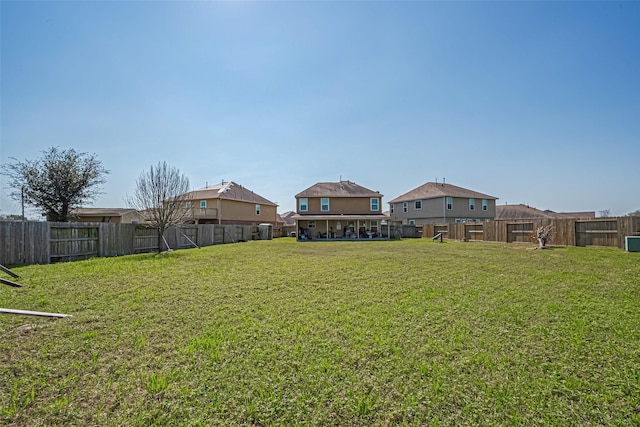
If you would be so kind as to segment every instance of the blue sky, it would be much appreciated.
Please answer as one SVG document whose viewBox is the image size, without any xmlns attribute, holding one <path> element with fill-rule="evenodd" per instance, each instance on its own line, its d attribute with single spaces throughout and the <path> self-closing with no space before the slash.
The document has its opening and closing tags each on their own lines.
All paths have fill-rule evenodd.
<svg viewBox="0 0 640 427">
<path fill-rule="evenodd" d="M 194 188 L 230 179 L 281 205 L 279 211 L 295 210 L 295 194 L 318 182 L 348 179 L 383 194 L 386 202 L 426 182 L 437 179 L 499 197 L 498 204 L 526 203 L 538 208 L 559 211 L 608 210 L 618 216 L 640 209 L 640 2 L 504 2 L 280 1 L 276 2 L 156 1 L 1 1 L 0 163 L 37 158 L 47 147 L 56 146 L 95 154 L 111 172 L 94 207 L 125 207 L 124 197 L 134 191 L 136 178 L 152 164 L 165 160 L 186 175 Z M 0 177 L 0 214 L 20 214 L 20 204 L 10 199 L 5 176 Z"/>
</svg>

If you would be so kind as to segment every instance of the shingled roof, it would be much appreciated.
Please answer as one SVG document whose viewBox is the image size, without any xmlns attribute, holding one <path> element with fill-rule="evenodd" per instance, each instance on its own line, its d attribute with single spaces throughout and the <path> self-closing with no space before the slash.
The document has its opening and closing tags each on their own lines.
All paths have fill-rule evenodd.
<svg viewBox="0 0 640 427">
<path fill-rule="evenodd" d="M 223 199 L 267 205 L 277 206 L 277 204 L 232 181 L 231 181 L 213 185 L 209 185 L 203 188 L 188 193 L 193 200 L 216 199 Z"/>
<path fill-rule="evenodd" d="M 376 191 L 370 190 L 355 183 L 350 181 L 341 181 L 337 182 L 323 182 L 317 183 L 296 195 L 295 198 L 302 197 L 383 197 L 383 195 Z"/>
<path fill-rule="evenodd" d="M 549 210 L 542 210 L 523 204 L 518 204 L 516 205 L 500 205 L 496 206 L 496 214 L 495 219 L 507 219 L 511 220 L 528 219 L 549 219 L 558 218 L 581 219 L 591 219 L 595 218 L 595 212 L 565 212 L 559 213 Z"/>
<path fill-rule="evenodd" d="M 71 214 L 75 216 L 122 216 L 131 213 L 135 213 L 137 210 L 130 208 L 102 208 L 90 207 L 88 208 L 77 208 L 72 210 Z"/>
<path fill-rule="evenodd" d="M 415 200 L 448 197 L 470 198 L 487 199 L 497 199 L 497 197 L 492 196 L 467 189 L 450 184 L 442 183 L 428 182 L 388 202 L 389 204 Z"/>
</svg>

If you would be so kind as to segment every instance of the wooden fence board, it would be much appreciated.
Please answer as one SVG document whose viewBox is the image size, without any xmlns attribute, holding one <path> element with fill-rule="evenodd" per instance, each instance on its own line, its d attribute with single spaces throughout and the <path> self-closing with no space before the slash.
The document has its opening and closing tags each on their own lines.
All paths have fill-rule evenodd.
<svg viewBox="0 0 640 427">
<path fill-rule="evenodd" d="M 48 245 L 49 235 L 49 225 L 45 222 L 31 222 L 0 222 L 0 263 L 7 265 L 30 264 L 45 264 L 49 263 L 49 249 Z"/>
<path fill-rule="evenodd" d="M 49 223 L 50 227 L 50 236 L 49 240 L 50 248 L 50 259 L 55 262 L 62 261 L 71 261 L 91 258 L 99 256 L 99 224 L 95 223 Z"/>
</svg>

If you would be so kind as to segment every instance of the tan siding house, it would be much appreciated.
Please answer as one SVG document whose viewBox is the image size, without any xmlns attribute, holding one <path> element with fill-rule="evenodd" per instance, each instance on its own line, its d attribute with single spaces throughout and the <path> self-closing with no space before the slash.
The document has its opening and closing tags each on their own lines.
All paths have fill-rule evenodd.
<svg viewBox="0 0 640 427">
<path fill-rule="evenodd" d="M 197 224 L 245 224 L 254 225 L 265 223 L 276 225 L 277 221 L 277 204 L 234 182 L 222 182 L 222 183 L 205 187 L 188 193 L 189 200 L 185 207 L 188 211 L 188 219 Z"/>
<path fill-rule="evenodd" d="M 334 239 L 366 239 L 381 238 L 383 221 L 389 218 L 382 213 L 382 194 L 368 189 L 350 181 L 317 183 L 296 195 L 296 213 L 293 217 L 296 222 L 299 240 Z"/>
<path fill-rule="evenodd" d="M 390 215 L 392 224 L 412 224 L 416 225 L 437 223 L 460 222 L 478 222 L 494 220 L 496 213 L 496 202 L 497 198 L 492 196 L 449 184 L 429 182 L 390 201 Z"/>
</svg>

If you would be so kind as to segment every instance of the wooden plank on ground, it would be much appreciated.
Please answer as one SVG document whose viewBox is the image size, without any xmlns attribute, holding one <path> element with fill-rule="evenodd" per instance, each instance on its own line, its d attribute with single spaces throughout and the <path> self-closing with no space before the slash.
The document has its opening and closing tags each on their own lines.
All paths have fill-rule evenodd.
<svg viewBox="0 0 640 427">
<path fill-rule="evenodd" d="M 12 314 L 25 315 L 35 316 L 48 317 L 56 317 L 58 318 L 71 317 L 71 315 L 58 313 L 53 313 L 33 311 L 23 310 L 10 309 L 0 308 L 0 313 Z"/>
<path fill-rule="evenodd" d="M 1 264 L 0 265 L 0 270 L 1 270 L 8 274 L 14 278 L 19 278 L 19 276 L 13 272 L 12 271 Z"/>
<path fill-rule="evenodd" d="M 23 286 L 15 282 L 13 282 L 9 280 L 0 278 L 0 283 L 14 287 L 21 287 Z"/>
</svg>

